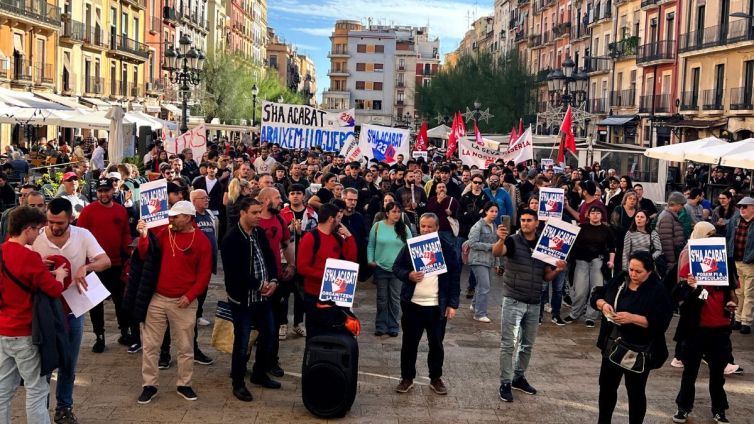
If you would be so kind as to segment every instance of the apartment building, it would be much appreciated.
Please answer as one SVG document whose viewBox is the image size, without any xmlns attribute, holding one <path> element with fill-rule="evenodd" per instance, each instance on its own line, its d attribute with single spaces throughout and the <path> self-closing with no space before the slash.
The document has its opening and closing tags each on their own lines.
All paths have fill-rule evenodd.
<svg viewBox="0 0 754 424">
<path fill-rule="evenodd" d="M 268 27 L 267 30 L 266 62 L 268 67 L 276 71 L 280 80 L 289 90 L 300 93 L 307 101 L 311 105 L 316 91 L 316 67 L 313 61 L 305 55 L 298 53 L 295 46 L 280 39 L 272 27 Z"/>
<path fill-rule="evenodd" d="M 236 54 L 242 59 L 261 68 L 265 65 L 266 55 L 267 33 L 267 11 L 266 0 L 226 0 L 226 14 L 230 19 L 230 26 L 231 30 L 228 34 L 228 51 Z"/>
<path fill-rule="evenodd" d="M 207 7 L 207 11 L 209 30 L 207 37 L 207 51 L 208 55 L 217 52 L 225 51 L 227 44 L 227 35 L 231 30 L 230 19 L 226 12 L 226 4 L 227 0 L 208 0 Z"/>
<path fill-rule="evenodd" d="M 297 90 L 304 98 L 307 104 L 315 107 L 317 106 L 316 97 L 317 89 L 316 66 L 312 59 L 308 55 L 298 54 L 298 63 L 301 82 L 297 88 Z"/>
</svg>

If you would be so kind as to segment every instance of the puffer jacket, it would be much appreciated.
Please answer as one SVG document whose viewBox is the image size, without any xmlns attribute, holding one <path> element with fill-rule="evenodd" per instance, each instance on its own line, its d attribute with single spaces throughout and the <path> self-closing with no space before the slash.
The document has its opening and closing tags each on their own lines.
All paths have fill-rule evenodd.
<svg viewBox="0 0 754 424">
<path fill-rule="evenodd" d="M 498 238 L 493 226 L 486 223 L 484 219 L 480 219 L 477 223 L 473 225 L 469 233 L 469 239 L 468 241 L 470 249 L 469 254 L 469 264 L 472 265 L 492 267 L 494 264 L 494 257 L 492 253 L 492 246 L 497 242 Z"/>
<path fill-rule="evenodd" d="M 677 262 L 680 251 L 686 243 L 683 226 L 678 219 L 677 215 L 666 209 L 658 215 L 656 227 L 655 229 L 660 237 L 663 255 L 668 264 L 668 268 L 672 268 Z"/>
<path fill-rule="evenodd" d="M 146 257 L 142 260 L 138 252 L 138 249 L 134 248 L 131 256 L 130 267 L 126 289 L 123 301 L 123 307 L 125 311 L 131 311 L 131 318 L 137 322 L 143 322 L 146 320 L 147 310 L 155 292 L 160 270 L 160 263 L 161 253 L 156 236 L 151 231 L 148 233 L 149 245 Z"/>
</svg>

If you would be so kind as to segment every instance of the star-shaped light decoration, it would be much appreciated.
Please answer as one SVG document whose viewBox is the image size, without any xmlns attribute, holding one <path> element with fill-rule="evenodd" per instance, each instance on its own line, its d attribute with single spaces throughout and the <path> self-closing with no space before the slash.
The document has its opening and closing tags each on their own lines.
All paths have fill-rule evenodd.
<svg viewBox="0 0 754 424">
<path fill-rule="evenodd" d="M 484 120 L 487 124 L 489 120 L 495 116 L 489 112 L 489 108 L 488 108 L 484 110 L 479 110 L 479 114 L 478 121 Z M 467 122 L 473 121 L 476 111 L 470 109 L 466 106 L 466 112 L 462 114 Z"/>
<path fill-rule="evenodd" d="M 560 107 L 554 107 L 548 102 L 546 111 L 537 114 L 537 124 L 543 124 L 544 128 L 555 126 L 559 127 L 563 120 L 566 112 Z M 594 115 L 586 111 L 586 102 L 582 102 L 578 107 L 572 109 L 572 115 L 574 124 L 574 128 L 586 128 L 586 120 L 593 120 Z"/>
<path fill-rule="evenodd" d="M 439 112 L 435 118 L 434 118 L 436 121 L 438 125 L 446 123 L 445 122 L 445 116 L 440 113 Z"/>
</svg>

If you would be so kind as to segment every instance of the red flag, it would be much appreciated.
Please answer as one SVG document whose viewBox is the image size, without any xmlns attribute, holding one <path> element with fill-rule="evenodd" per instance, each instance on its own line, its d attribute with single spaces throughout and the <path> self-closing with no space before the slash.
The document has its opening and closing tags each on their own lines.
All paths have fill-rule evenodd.
<svg viewBox="0 0 754 424">
<path fill-rule="evenodd" d="M 563 164 L 565 161 L 565 149 L 569 150 L 574 154 L 576 154 L 576 150 L 575 137 L 573 133 L 573 119 L 571 106 L 569 106 L 562 122 L 560 129 L 561 141 L 557 160 L 559 164 Z"/>
<path fill-rule="evenodd" d="M 509 148 L 517 140 L 519 136 L 516 132 L 516 131 L 515 127 L 512 127 L 509 139 Z"/>
<path fill-rule="evenodd" d="M 474 126 L 475 140 L 478 145 L 483 146 L 485 145 L 484 141 L 477 125 L 475 121 L 474 124 Z"/>
<path fill-rule="evenodd" d="M 449 135 L 446 156 L 448 158 L 452 157 L 455 152 L 457 148 L 458 138 L 458 116 L 459 115 L 455 114 L 453 120 L 450 133 Z"/>
<path fill-rule="evenodd" d="M 463 116 L 460 112 L 456 112 L 458 121 L 458 129 L 459 131 L 458 136 L 459 138 L 464 137 L 466 137 L 466 129 L 464 121 Z"/>
<path fill-rule="evenodd" d="M 520 118 L 519 122 L 518 133 L 517 131 L 518 136 L 522 135 L 523 133 L 523 120 L 524 119 Z"/>
<path fill-rule="evenodd" d="M 414 146 L 415 151 L 426 151 L 428 147 L 428 129 L 427 122 L 423 120 L 419 133 L 416 138 L 415 147 Z"/>
</svg>

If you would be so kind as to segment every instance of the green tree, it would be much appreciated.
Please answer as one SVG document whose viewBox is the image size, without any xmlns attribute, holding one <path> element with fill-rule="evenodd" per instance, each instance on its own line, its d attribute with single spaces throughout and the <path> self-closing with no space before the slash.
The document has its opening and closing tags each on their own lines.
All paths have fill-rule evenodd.
<svg viewBox="0 0 754 424">
<path fill-rule="evenodd" d="M 304 104 L 304 99 L 300 94 L 290 91 L 280 79 L 276 70 L 270 69 L 265 70 L 250 64 L 231 54 L 217 53 L 206 60 L 202 79 L 204 92 L 199 102 L 207 123 L 215 117 L 225 122 L 232 122 L 244 119 L 251 122 L 253 98 L 251 91 L 255 83 L 258 88 L 256 119 L 258 124 L 261 114 L 261 105 L 264 100 L 277 101 L 281 96 L 285 103 L 296 104 Z"/>
<path fill-rule="evenodd" d="M 535 77 L 530 74 L 525 64 L 516 53 L 496 60 L 489 54 L 482 54 L 475 56 L 467 55 L 460 57 L 455 66 L 446 68 L 433 78 L 430 86 L 417 88 L 416 97 L 418 110 L 424 117 L 432 117 L 438 114 L 452 117 L 456 111 L 465 112 L 467 107 L 472 109 L 475 100 L 481 101 L 482 109 L 489 109 L 493 117 L 487 122 L 479 121 L 480 130 L 487 132 L 507 133 L 513 126 L 518 124 L 518 120 L 534 110 L 532 91 L 534 87 Z"/>
</svg>

